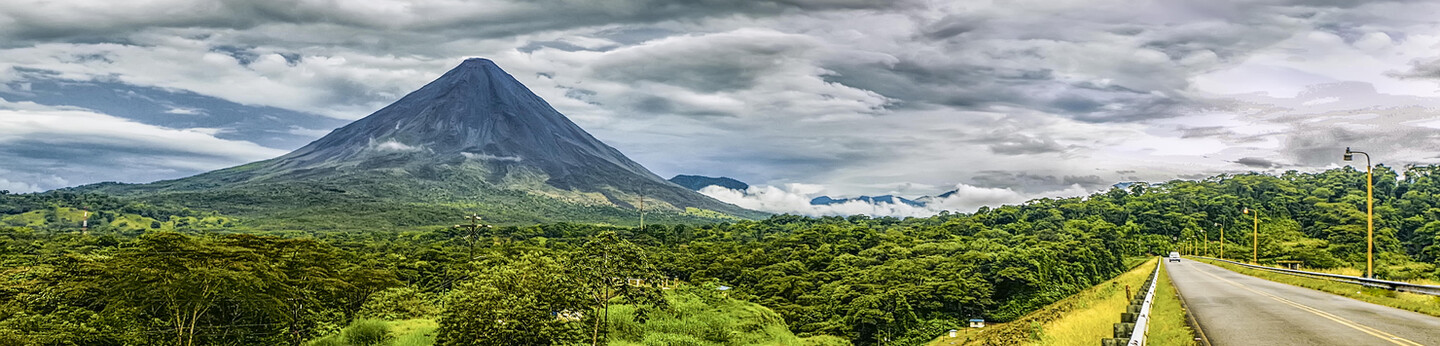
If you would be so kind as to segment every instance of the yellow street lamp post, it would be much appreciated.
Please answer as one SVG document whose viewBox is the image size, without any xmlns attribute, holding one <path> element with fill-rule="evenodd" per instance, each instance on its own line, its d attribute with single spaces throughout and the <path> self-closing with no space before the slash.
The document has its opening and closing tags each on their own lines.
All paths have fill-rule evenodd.
<svg viewBox="0 0 1440 346">
<path fill-rule="evenodd" d="M 1352 151 L 1348 146 L 1343 156 L 1344 161 L 1353 161 L 1353 154 L 1360 154 L 1365 155 L 1366 159 L 1367 185 L 1367 267 L 1366 278 L 1373 278 L 1373 187 L 1373 176 L 1370 156 L 1366 152 Z"/>
<path fill-rule="evenodd" d="M 1255 210 L 1254 213 L 1251 213 L 1252 210 L 1245 208 L 1242 213 L 1249 214 L 1253 214 L 1254 219 L 1254 230 L 1252 234 L 1252 244 L 1253 248 L 1252 259 L 1252 263 L 1258 264 L 1258 210 Z"/>
<path fill-rule="evenodd" d="M 1203 250 L 1204 256 L 1209 256 L 1209 246 L 1208 235 L 1207 231 L 1203 230 L 1201 230 L 1202 236 Z"/>
<path fill-rule="evenodd" d="M 1224 234 L 1224 230 L 1223 225 L 1216 223 L 1215 225 L 1220 228 L 1219 241 L 1218 258 L 1224 259 L 1224 239 L 1225 241 Z"/>
</svg>

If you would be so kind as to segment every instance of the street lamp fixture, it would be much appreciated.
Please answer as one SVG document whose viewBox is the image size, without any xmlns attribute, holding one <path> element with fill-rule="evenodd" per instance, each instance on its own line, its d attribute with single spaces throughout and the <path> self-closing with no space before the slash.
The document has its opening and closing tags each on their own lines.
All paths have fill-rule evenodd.
<svg viewBox="0 0 1440 346">
<path fill-rule="evenodd" d="M 1360 154 L 1365 155 L 1366 161 L 1367 183 L 1367 265 L 1366 278 L 1373 278 L 1373 217 L 1373 175 L 1371 161 L 1370 157 L 1367 153 L 1359 151 L 1352 151 L 1348 146 L 1343 155 L 1343 161 L 1352 161 L 1354 154 Z"/>
</svg>

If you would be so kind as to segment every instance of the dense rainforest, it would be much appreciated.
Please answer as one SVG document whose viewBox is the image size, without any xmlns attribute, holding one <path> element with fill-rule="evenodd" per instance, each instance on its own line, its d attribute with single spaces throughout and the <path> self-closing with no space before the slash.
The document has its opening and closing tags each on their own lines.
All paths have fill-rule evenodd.
<svg viewBox="0 0 1440 346">
<path fill-rule="evenodd" d="M 774 340 L 847 340 L 856 344 L 922 344 L 970 317 L 1005 322 L 1123 272 L 1126 257 L 1164 253 L 1203 238 L 1215 243 L 1223 226 L 1226 257 L 1248 259 L 1257 220 L 1260 262 L 1295 260 L 1311 267 L 1363 267 L 1365 262 L 1365 173 L 1347 167 L 1316 173 L 1222 175 L 1202 180 L 1130 185 L 1083 197 L 1033 200 L 1024 204 L 922 218 L 820 217 L 776 216 L 761 220 L 698 225 L 648 225 L 644 228 L 556 223 L 535 225 L 396 231 L 253 230 L 243 220 L 211 212 L 150 205 L 102 195 L 63 192 L 0 195 L 0 345 L 114 345 L 317 344 L 362 321 L 419 318 L 437 320 L 436 343 L 451 345 L 534 343 L 581 344 L 651 344 L 677 340 L 701 344 L 738 344 L 762 334 Z M 1440 167 L 1408 167 L 1403 174 L 1379 165 L 1375 175 L 1377 277 L 1396 279 L 1436 278 L 1440 255 Z M 725 328 L 668 328 L 663 321 L 679 321 L 685 314 L 743 309 L 750 323 L 738 333 L 714 332 Z M 718 317 L 670 324 L 701 327 Z"/>
</svg>

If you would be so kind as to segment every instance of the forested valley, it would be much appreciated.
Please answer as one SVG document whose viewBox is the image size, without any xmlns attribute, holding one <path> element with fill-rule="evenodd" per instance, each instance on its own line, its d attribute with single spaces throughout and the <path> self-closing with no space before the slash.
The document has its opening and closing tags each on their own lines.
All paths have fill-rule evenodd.
<svg viewBox="0 0 1440 346">
<path fill-rule="evenodd" d="M 1347 167 L 1317 173 L 1241 174 L 1154 184 L 1137 183 L 1083 197 L 1033 200 L 1024 204 L 922 218 L 821 217 L 775 216 L 763 220 L 697 225 L 650 225 L 640 228 L 558 223 L 470 229 L 440 226 L 418 230 L 284 231 L 247 229 L 247 220 L 175 206 L 150 205 L 102 195 L 64 192 L 0 195 L 0 345 L 79 345 L 400 344 L 365 329 L 376 321 L 433 320 L 434 332 L 416 344 L 473 345 L 519 344 L 739 344 L 759 342 L 825 344 L 919 344 L 973 317 L 1005 322 L 1128 270 L 1126 258 L 1165 253 L 1201 238 L 1224 244 L 1227 258 L 1248 259 L 1256 236 L 1260 262 L 1299 261 L 1316 268 L 1365 266 L 1365 173 Z M 1407 167 L 1403 174 L 1379 165 L 1375 175 L 1376 275 L 1388 279 L 1436 279 L 1440 255 L 1440 166 Z"/>
</svg>

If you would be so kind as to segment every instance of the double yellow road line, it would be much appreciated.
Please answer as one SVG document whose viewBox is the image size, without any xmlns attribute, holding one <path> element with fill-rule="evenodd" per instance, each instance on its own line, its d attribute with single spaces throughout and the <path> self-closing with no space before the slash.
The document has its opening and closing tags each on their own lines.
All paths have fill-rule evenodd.
<svg viewBox="0 0 1440 346">
<path fill-rule="evenodd" d="M 1259 291 L 1227 279 L 1218 276 L 1205 271 L 1197 267 L 1196 271 L 1234 286 L 1297 308 L 1301 310 L 1309 312 L 1378 338 L 1398 345 L 1415 346 L 1425 346 L 1422 344 L 1408 340 L 1380 330 L 1367 326 L 1358 323 L 1333 314 L 1271 294 Z"/>
</svg>

